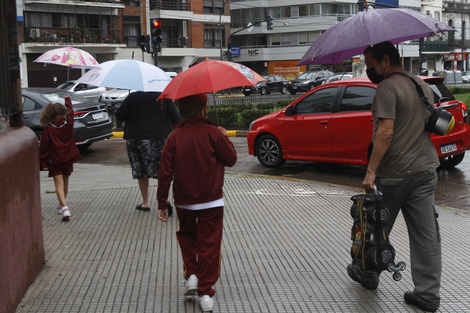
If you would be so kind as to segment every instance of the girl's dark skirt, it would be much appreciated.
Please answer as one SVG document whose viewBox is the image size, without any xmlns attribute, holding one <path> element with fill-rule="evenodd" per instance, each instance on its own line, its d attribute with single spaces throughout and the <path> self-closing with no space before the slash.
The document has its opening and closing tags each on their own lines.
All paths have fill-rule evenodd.
<svg viewBox="0 0 470 313">
<path fill-rule="evenodd" d="M 134 179 L 143 178 L 151 178 L 158 179 L 161 155 L 166 139 L 127 139 L 126 144 L 126 148 L 131 166 L 132 170 L 132 175 Z"/>
</svg>

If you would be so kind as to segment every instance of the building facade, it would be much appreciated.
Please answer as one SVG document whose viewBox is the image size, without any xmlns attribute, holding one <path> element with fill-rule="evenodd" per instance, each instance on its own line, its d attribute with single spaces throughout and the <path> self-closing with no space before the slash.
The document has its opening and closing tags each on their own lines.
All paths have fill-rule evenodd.
<svg viewBox="0 0 470 313">
<path fill-rule="evenodd" d="M 20 41 L 20 66 L 23 86 L 57 86 L 67 79 L 67 69 L 56 65 L 46 65 L 32 62 L 43 53 L 54 48 L 72 45 L 90 53 L 100 62 L 116 59 L 134 59 L 155 64 L 155 54 L 141 51 L 141 35 L 152 34 L 151 20 L 161 21 L 162 39 L 162 50 L 156 54 L 159 67 L 167 71 L 180 72 L 207 57 L 228 60 L 227 50 L 231 46 L 233 61 L 245 64 L 261 74 L 279 74 L 291 80 L 303 71 L 326 68 L 336 71 L 351 71 L 354 58 L 340 64 L 327 66 L 313 65 L 298 67 L 297 63 L 312 44 L 326 29 L 359 12 L 357 0 L 292 0 L 287 2 L 279 0 L 196 0 L 17 0 Z M 470 43 L 467 39 L 470 25 L 466 21 L 470 16 L 470 5 L 464 0 L 401 0 L 398 6 L 420 11 L 456 28 L 455 34 L 441 34 L 425 39 L 425 44 L 420 48 L 425 58 L 420 60 L 418 39 L 399 45 L 405 69 L 417 74 L 421 67 L 427 68 L 430 73 L 435 70 L 454 69 L 466 70 Z M 83 70 L 72 69 L 69 74 L 71 79 L 76 79 L 83 74 Z M 268 30 L 266 16 L 272 17 L 272 29 Z"/>
<path fill-rule="evenodd" d="M 141 35 L 151 34 L 152 29 L 150 21 L 156 19 L 162 23 L 162 50 L 157 53 L 158 65 L 165 70 L 179 72 L 207 57 L 220 59 L 222 51 L 230 34 L 230 9 L 227 1 L 215 0 L 85 0 L 17 0 L 17 5 L 20 39 L 20 62 L 22 86 L 54 87 L 64 82 L 67 78 L 67 68 L 55 65 L 36 63 L 32 62 L 43 53 L 52 49 L 69 45 L 90 52 L 99 63 L 116 59 L 134 59 L 154 64 L 155 53 L 143 52 L 140 47 Z M 83 70 L 72 68 L 69 72 L 70 79 L 77 79 L 83 74 Z"/>
</svg>

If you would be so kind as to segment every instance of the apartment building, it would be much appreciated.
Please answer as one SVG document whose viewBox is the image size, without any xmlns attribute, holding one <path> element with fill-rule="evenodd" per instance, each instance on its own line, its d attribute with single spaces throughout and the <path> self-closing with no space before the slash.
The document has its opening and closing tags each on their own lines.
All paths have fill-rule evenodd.
<svg viewBox="0 0 470 313">
<path fill-rule="evenodd" d="M 337 71 L 351 71 L 353 59 L 337 65 L 313 65 L 297 67 L 298 62 L 313 42 L 328 28 L 358 12 L 357 0 L 292 0 L 288 2 L 280 0 L 201 0 L 17 0 L 20 41 L 20 66 L 23 86 L 56 86 L 66 80 L 67 69 L 59 66 L 39 64 L 33 62 L 41 53 L 54 48 L 70 45 L 88 51 L 100 62 L 116 59 L 135 59 L 150 63 L 155 63 L 154 54 L 142 52 L 140 48 L 140 36 L 152 32 L 150 21 L 159 20 L 162 25 L 162 51 L 157 53 L 158 66 L 168 71 L 180 72 L 207 57 L 227 60 L 227 47 L 231 44 L 234 61 L 245 64 L 262 74 L 280 74 L 290 79 L 307 70 L 327 68 Z M 451 35 L 443 34 L 426 39 L 422 50 L 426 59 L 422 65 L 431 72 L 435 70 L 467 68 L 470 43 L 467 39 L 470 25 L 466 21 L 470 15 L 470 7 L 465 0 L 401 0 L 398 6 L 420 11 L 455 27 L 457 32 Z M 420 68 L 418 39 L 399 46 L 407 71 L 417 73 Z M 69 75 L 72 80 L 82 76 L 83 70 L 72 69 Z M 273 29 L 267 30 L 266 16 L 271 16 Z"/>
<path fill-rule="evenodd" d="M 358 13 L 358 1 L 354 0 L 344 0 L 338 1 L 332 0 L 318 1 L 292 0 L 288 2 L 277 0 L 232 0 L 231 4 L 232 26 L 232 34 L 231 43 L 235 50 L 234 61 L 242 63 L 264 74 L 279 74 L 289 79 L 301 72 L 323 68 L 327 68 L 336 71 L 350 71 L 355 60 L 351 59 L 344 62 L 339 65 L 312 65 L 301 67 L 296 66 L 310 45 L 325 31 L 333 25 L 353 15 Z M 446 62 L 446 55 L 452 58 L 456 55 L 454 51 L 458 42 L 452 40 L 450 46 L 447 34 L 425 38 L 425 44 L 422 51 L 425 55 L 427 61 L 422 65 L 430 71 L 444 70 L 445 62 L 447 66 L 457 67 L 456 63 Z M 402 0 L 394 4 L 402 8 L 407 8 L 419 11 L 451 25 L 462 23 L 454 16 L 455 22 L 452 24 L 445 12 L 449 10 L 448 0 Z M 420 68 L 419 47 L 419 40 L 413 40 L 398 46 L 403 57 L 404 68 L 411 72 L 418 73 Z M 262 22 L 253 27 L 244 29 L 249 23 L 254 24 L 265 19 L 265 16 L 273 16 L 273 30 L 267 30 L 266 23 Z M 357 35 L 361 36 L 359 29 Z"/>
<path fill-rule="evenodd" d="M 162 23 L 162 51 L 157 53 L 158 65 L 165 70 L 179 72 L 207 57 L 220 59 L 222 51 L 230 34 L 230 9 L 227 1 L 217 0 L 57 0 L 17 0 L 17 6 L 20 41 L 20 66 L 23 86 L 56 86 L 65 81 L 67 77 L 67 69 L 60 66 L 32 62 L 43 53 L 54 48 L 71 45 L 89 52 L 100 62 L 117 59 L 134 59 L 154 64 L 154 54 L 141 51 L 140 46 L 140 35 L 151 34 L 150 20 L 157 19 Z M 70 80 L 80 78 L 84 70 L 72 68 L 69 73 Z"/>
</svg>

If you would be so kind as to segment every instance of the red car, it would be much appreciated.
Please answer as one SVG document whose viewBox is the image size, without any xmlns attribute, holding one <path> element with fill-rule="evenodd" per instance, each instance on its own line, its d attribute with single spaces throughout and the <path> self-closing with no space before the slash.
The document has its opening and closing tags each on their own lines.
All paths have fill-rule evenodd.
<svg viewBox="0 0 470 313">
<path fill-rule="evenodd" d="M 249 153 L 256 156 L 261 164 L 267 167 L 279 167 L 287 160 L 295 160 L 334 163 L 367 165 L 372 149 L 373 118 L 370 110 L 377 86 L 366 77 L 361 77 L 338 81 L 318 86 L 297 99 L 283 110 L 269 114 L 257 119 L 251 123 L 247 138 Z M 451 168 L 462 162 L 466 150 L 470 149 L 470 126 L 467 120 L 467 112 L 465 104 L 457 100 L 443 83 L 443 77 L 422 77 L 429 85 L 434 92 L 435 97 L 434 102 L 444 106 L 449 106 L 448 111 L 452 113 L 455 119 L 455 126 L 450 134 L 443 136 L 431 136 L 441 162 L 441 166 Z"/>
</svg>

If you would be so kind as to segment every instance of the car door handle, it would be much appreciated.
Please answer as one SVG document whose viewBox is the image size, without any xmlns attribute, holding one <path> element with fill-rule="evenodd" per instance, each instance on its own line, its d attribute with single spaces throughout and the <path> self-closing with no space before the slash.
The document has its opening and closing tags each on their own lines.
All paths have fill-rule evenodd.
<svg viewBox="0 0 470 313">
<path fill-rule="evenodd" d="M 318 122 L 320 123 L 318 124 L 323 125 L 327 125 L 330 123 L 326 120 L 323 120 Z"/>
</svg>

